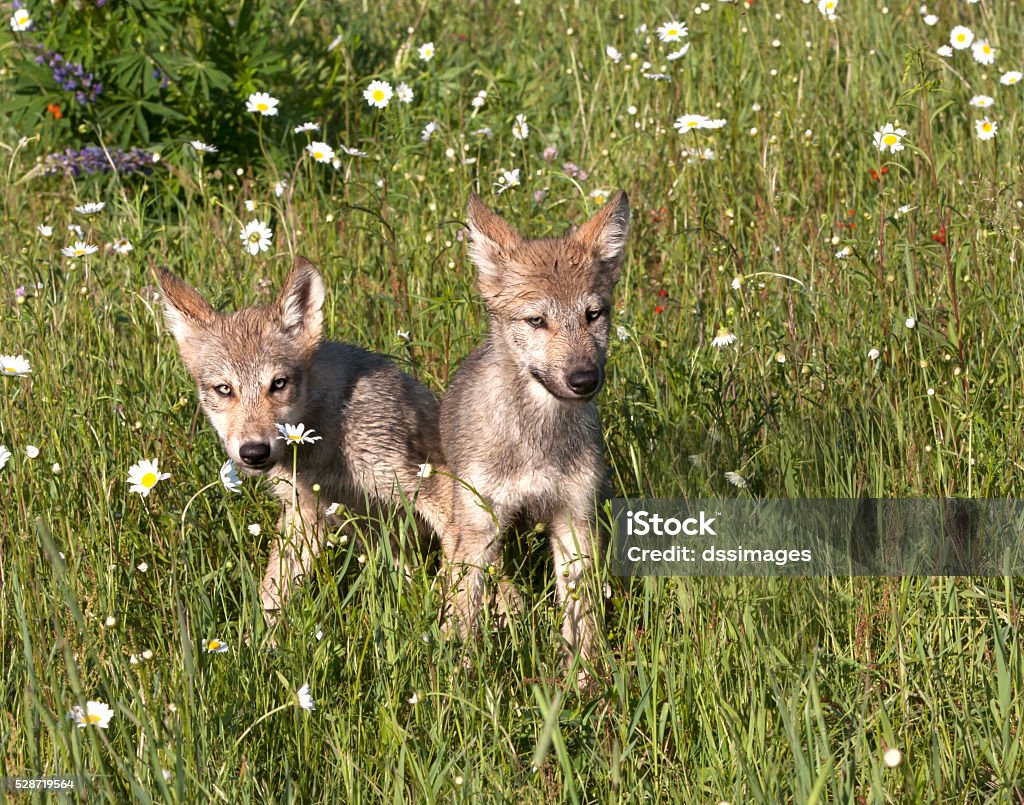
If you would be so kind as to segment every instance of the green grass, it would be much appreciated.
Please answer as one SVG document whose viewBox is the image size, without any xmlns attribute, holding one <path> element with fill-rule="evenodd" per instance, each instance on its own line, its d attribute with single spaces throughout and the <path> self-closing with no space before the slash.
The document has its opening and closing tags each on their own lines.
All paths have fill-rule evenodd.
<svg viewBox="0 0 1024 805">
<path fill-rule="evenodd" d="M 912 4 L 843 1 L 835 25 L 803 3 L 722 4 L 688 16 L 690 53 L 668 64 L 668 47 L 633 31 L 671 18 L 672 7 L 454 3 L 427 9 L 389 2 L 367 26 L 361 52 L 381 53 L 373 68 L 344 75 L 327 137 L 370 152 L 338 171 L 299 158 L 304 142 L 284 120 L 261 123 L 266 156 L 244 166 L 214 154 L 201 165 L 186 143 L 166 142 L 152 178 L 25 179 L 44 144 L 2 126 L 0 353 L 25 353 L 32 377 L 0 379 L 0 439 L 15 455 L 0 473 L 0 776 L 84 775 L 96 800 L 647 802 L 1024 802 L 1022 594 L 1017 578 L 749 579 L 610 579 L 603 684 L 583 695 L 563 683 L 554 594 L 540 557 L 523 619 L 463 646 L 440 639 L 433 558 L 412 557 L 409 583 L 379 548 L 361 566 L 347 546 L 327 550 L 268 648 L 256 589 L 279 510 L 268 490 L 251 481 L 231 496 L 216 481 L 223 454 L 163 324 L 149 266 L 164 263 L 227 308 L 268 300 L 297 252 L 314 259 L 328 281 L 327 334 L 390 354 L 439 394 L 487 324 L 460 239 L 466 195 L 475 189 L 526 233 L 555 234 L 594 211 L 591 190 L 624 187 L 632 196 L 633 231 L 614 321 L 628 336 L 613 343 L 601 402 L 613 484 L 620 495 L 817 497 L 1020 496 L 1024 429 L 1021 370 L 1024 85 L 998 84 L 1024 46 L 1024 18 L 1014 2 L 935 2 L 940 25 L 927 28 Z M 392 77 L 396 33 L 417 21 L 413 42 L 436 41 L 437 59 L 410 69 L 417 101 L 374 113 L 360 98 L 371 73 Z M 990 37 L 998 51 L 995 69 L 976 64 L 966 50 L 947 63 L 933 53 L 959 21 Z M 136 250 L 70 262 L 59 256 L 75 221 L 94 244 L 129 236 Z M 128 466 L 154 456 L 171 476 L 145 500 L 127 492 Z M 317 3 L 302 6 L 296 24 L 321 49 L 339 11 Z M 76 730 L 65 714 L 91 698 L 116 709 L 109 730 Z M 242 254 L 239 226 L 254 217 L 272 222 L 274 247 L 258 258 Z M 880 160 L 871 133 L 895 119 L 907 130 L 907 150 Z M 686 112 L 727 118 L 725 129 L 677 135 L 671 122 Z M 499 169 L 521 168 L 524 185 L 494 196 Z M 973 121 L 988 113 L 1000 124 L 993 142 L 976 140 Z M 511 138 L 511 119 L 524 112 L 532 130 L 525 143 Z M 318 703 L 312 714 L 293 705 L 304 681 Z M 86 220 L 71 207 L 98 198 L 108 208 Z M 725 350 L 709 343 L 723 324 L 740 338 Z M 707 146 L 718 158 L 689 164 L 683 149 Z M 673 75 L 671 83 L 644 79 L 643 60 Z M 230 643 L 224 655 L 200 651 L 210 636 Z M 997 98 L 990 111 L 967 106 L 978 92 Z M 561 170 L 567 160 L 591 174 L 580 182 Z M 904 753 L 895 770 L 881 761 L 889 746 Z M 740 471 L 750 489 L 731 487 L 724 472 Z M 481 88 L 490 95 L 475 117 L 469 102 Z M 428 120 L 441 125 L 431 142 L 419 138 Z M 303 120 L 281 88 L 282 113 Z M 18 305 L 15 287 L 43 283 Z M 624 52 L 620 65 L 604 56 L 606 43 Z M 287 175 L 291 188 L 279 199 L 271 186 Z"/>
</svg>

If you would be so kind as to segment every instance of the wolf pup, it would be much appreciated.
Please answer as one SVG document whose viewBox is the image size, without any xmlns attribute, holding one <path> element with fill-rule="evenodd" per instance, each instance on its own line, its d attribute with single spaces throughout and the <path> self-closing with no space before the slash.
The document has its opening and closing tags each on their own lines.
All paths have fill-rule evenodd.
<svg viewBox="0 0 1024 805">
<path fill-rule="evenodd" d="M 174 335 L 181 357 L 197 384 L 201 405 L 231 458 L 246 474 L 268 476 L 284 506 L 279 537 L 273 546 L 260 591 L 262 606 L 270 624 L 297 580 L 309 572 L 327 526 L 337 524 L 323 507 L 340 501 L 357 513 L 391 511 L 412 500 L 417 517 L 440 536 L 448 520 L 451 495 L 445 476 L 421 477 L 421 465 L 441 462 L 437 401 L 428 389 L 381 356 L 347 344 L 321 341 L 325 287 L 315 265 L 297 256 L 278 299 L 267 307 L 250 307 L 231 314 L 220 314 L 193 288 L 165 269 L 157 269 L 168 327 Z M 292 446 L 280 436 L 278 425 L 302 423 L 313 429 L 321 440 L 299 446 L 296 490 L 292 490 Z"/>
<path fill-rule="evenodd" d="M 484 596 L 486 567 L 500 562 L 504 532 L 515 522 L 548 524 L 555 565 L 557 597 L 564 610 L 563 635 L 570 649 L 587 657 L 597 628 L 595 606 L 584 582 L 601 545 L 596 526 L 596 501 L 605 478 L 602 437 L 594 399 L 603 383 L 613 290 L 622 272 L 630 218 L 627 195 L 620 190 L 592 219 L 559 239 L 527 240 L 473 195 L 469 199 L 469 254 L 478 271 L 478 286 L 489 313 L 490 327 L 486 342 L 466 359 L 453 378 L 441 406 L 441 439 L 450 470 L 467 485 L 454 485 L 452 530 L 441 540 L 455 587 L 452 614 L 463 633 L 474 627 Z"/>
</svg>

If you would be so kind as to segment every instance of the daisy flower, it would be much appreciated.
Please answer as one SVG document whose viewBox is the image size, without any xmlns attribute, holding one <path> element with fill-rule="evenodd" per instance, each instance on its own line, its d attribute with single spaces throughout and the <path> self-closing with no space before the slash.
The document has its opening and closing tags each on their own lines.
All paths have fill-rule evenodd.
<svg viewBox="0 0 1024 805">
<path fill-rule="evenodd" d="M 953 54 L 952 48 L 948 45 L 942 45 L 936 50 L 937 54 L 945 58 L 950 58 Z"/>
<path fill-rule="evenodd" d="M 912 329 L 916 326 L 917 322 L 916 318 L 910 315 L 905 321 L 905 327 L 908 329 Z"/>
<path fill-rule="evenodd" d="M 343 144 L 339 144 L 339 149 L 344 153 L 349 156 L 354 157 L 363 157 L 368 156 L 366 152 L 355 148 L 351 148 Z"/>
<path fill-rule="evenodd" d="M 314 443 L 323 438 L 320 436 L 313 436 L 314 429 L 306 429 L 302 423 L 295 425 L 278 423 L 276 425 L 281 435 L 276 438 L 279 440 L 284 440 L 291 444 L 301 444 Z"/>
<path fill-rule="evenodd" d="M 669 61 L 673 61 L 679 59 L 687 53 L 691 43 L 685 43 L 681 48 L 668 54 L 666 58 Z"/>
<path fill-rule="evenodd" d="M 85 709 L 78 705 L 74 706 L 68 716 L 73 719 L 79 728 L 94 726 L 103 729 L 107 728 L 114 712 L 107 704 L 97 701 L 88 701 Z"/>
<path fill-rule="evenodd" d="M 263 92 L 257 92 L 252 94 L 247 98 L 246 111 L 253 113 L 258 113 L 264 116 L 276 116 L 279 110 L 277 109 L 278 99 L 274 98 L 267 93 Z"/>
<path fill-rule="evenodd" d="M 611 45 L 607 45 L 605 50 L 607 55 L 613 62 L 617 63 L 621 61 L 622 57 L 622 53 L 618 49 Z"/>
<path fill-rule="evenodd" d="M 419 47 L 417 51 L 418 55 L 421 60 L 426 62 L 432 60 L 435 55 L 435 48 L 433 42 L 427 42 Z"/>
<path fill-rule="evenodd" d="M 306 146 L 306 150 L 315 161 L 322 163 L 329 163 L 334 157 L 335 153 L 333 149 L 325 143 L 317 141 L 313 141 Z"/>
<path fill-rule="evenodd" d="M 296 134 L 320 130 L 320 124 L 313 122 L 305 122 L 293 128 L 293 132 Z"/>
<path fill-rule="evenodd" d="M 240 479 L 234 462 L 229 459 L 222 466 L 219 473 L 221 482 L 226 489 L 231 492 L 240 493 L 242 483 Z"/>
<path fill-rule="evenodd" d="M 4 444 L 0 444 L 0 468 L 2 470 L 12 456 L 12 454 Z"/>
<path fill-rule="evenodd" d="M 520 171 L 518 168 L 510 171 L 503 171 L 501 176 L 496 184 L 499 195 L 508 190 L 521 184 L 520 177 Z"/>
<path fill-rule="evenodd" d="M 433 134 L 437 131 L 439 127 L 437 121 L 430 121 L 424 128 L 421 134 L 421 139 L 425 142 L 430 140 Z"/>
<path fill-rule="evenodd" d="M 934 14 L 927 14 L 922 18 L 925 24 L 931 27 L 936 25 L 939 21 L 939 17 Z"/>
<path fill-rule="evenodd" d="M 285 191 L 288 186 L 287 180 L 281 180 L 276 182 L 273 188 L 273 191 L 276 197 L 282 197 Z"/>
<path fill-rule="evenodd" d="M 894 153 L 904 149 L 903 140 L 907 133 L 904 129 L 895 127 L 893 123 L 888 123 L 879 130 L 875 132 L 873 140 L 876 148 L 881 152 L 890 151 Z"/>
<path fill-rule="evenodd" d="M 429 478 L 433 475 L 434 471 L 432 464 L 428 463 L 419 465 L 417 476 L 424 479 Z"/>
<path fill-rule="evenodd" d="M 396 90 L 396 96 L 399 101 L 407 104 L 412 102 L 414 98 L 414 90 L 405 82 L 399 84 Z"/>
<path fill-rule="evenodd" d="M 86 243 L 82 241 L 77 241 L 71 246 L 62 248 L 61 253 L 67 257 L 74 259 L 76 258 L 90 255 L 98 251 L 98 247 L 94 245 Z"/>
<path fill-rule="evenodd" d="M 728 471 L 723 474 L 726 480 L 735 487 L 743 489 L 747 488 L 748 484 L 747 480 L 741 473 L 734 471 Z"/>
<path fill-rule="evenodd" d="M 527 123 L 527 117 L 523 114 L 518 114 L 515 119 L 512 129 L 512 133 L 515 138 L 519 140 L 526 140 L 529 134 L 529 127 Z"/>
<path fill-rule="evenodd" d="M 868 356 L 869 360 L 873 361 L 877 360 L 880 356 L 880 351 L 876 348 L 871 348 L 868 352 L 867 356 Z"/>
<path fill-rule="evenodd" d="M 818 10 L 828 19 L 833 21 L 836 17 L 836 13 L 838 2 L 838 0 L 819 0 L 818 5 Z"/>
<path fill-rule="evenodd" d="M 260 524 L 256 523 L 252 523 L 247 526 L 247 532 L 253 536 L 259 536 L 261 533 L 261 528 Z"/>
<path fill-rule="evenodd" d="M 32 371 L 29 361 L 20 354 L 16 355 L 0 355 L 0 374 L 6 376 L 21 377 L 25 377 Z"/>
<path fill-rule="evenodd" d="M 737 341 L 737 336 L 724 326 L 720 326 L 715 337 L 711 343 L 712 346 L 720 349 L 733 344 Z"/>
<path fill-rule="evenodd" d="M 311 695 L 308 683 L 305 683 L 296 693 L 298 704 L 302 709 L 309 711 L 313 711 L 316 709 L 314 700 Z"/>
<path fill-rule="evenodd" d="M 591 191 L 590 196 L 598 206 L 602 206 L 606 203 L 609 197 L 609 191 L 602 189 L 596 189 Z"/>
<path fill-rule="evenodd" d="M 369 105 L 378 108 L 385 108 L 388 104 L 393 94 L 392 86 L 387 82 L 380 80 L 373 80 L 364 91 L 363 95 Z"/>
<path fill-rule="evenodd" d="M 663 42 L 678 42 L 689 33 L 686 24 L 678 21 L 669 21 L 658 27 L 656 31 L 658 38 Z"/>
<path fill-rule="evenodd" d="M 995 59 L 995 52 L 992 48 L 987 40 L 978 40 L 972 46 L 972 54 L 975 60 L 980 64 L 989 65 L 993 64 Z"/>
<path fill-rule="evenodd" d="M 171 478 L 169 473 L 160 473 L 158 469 L 158 459 L 144 460 L 130 466 L 127 482 L 131 485 L 129 491 L 139 494 L 146 498 L 158 481 Z"/>
<path fill-rule="evenodd" d="M 10 26 L 13 32 L 23 32 L 27 30 L 31 27 L 32 23 L 29 13 L 26 9 L 22 8 L 16 10 L 10 19 Z"/>
<path fill-rule="evenodd" d="M 471 105 L 476 109 L 483 107 L 486 101 L 488 94 L 486 90 L 480 90 L 477 94 L 471 101 Z"/>
<path fill-rule="evenodd" d="M 983 95 L 975 95 L 970 99 L 969 104 L 977 108 L 987 108 L 993 106 L 995 102 L 991 96 Z"/>
<path fill-rule="evenodd" d="M 950 44 L 954 49 L 963 50 L 971 46 L 974 38 L 974 34 L 970 29 L 965 26 L 956 26 L 951 30 L 950 39 Z"/>
<path fill-rule="evenodd" d="M 197 153 L 215 153 L 219 150 L 216 146 L 210 145 L 198 140 L 189 141 L 191 146 Z"/>
<path fill-rule="evenodd" d="M 997 132 L 998 126 L 996 122 L 992 121 L 987 117 L 981 120 L 975 121 L 975 126 L 978 139 L 983 140 L 988 140 L 993 139 Z"/>
<path fill-rule="evenodd" d="M 707 120 L 706 116 L 702 115 L 685 114 L 675 120 L 674 127 L 682 134 L 694 129 L 700 128 L 703 121 Z"/>
<path fill-rule="evenodd" d="M 26 455 L 29 459 L 34 459 L 38 457 L 40 453 L 40 449 L 34 445 L 27 445 L 25 449 Z"/>
<path fill-rule="evenodd" d="M 51 237 L 53 231 L 52 226 L 41 224 L 37 226 L 37 230 L 41 236 L 47 238 Z"/>
<path fill-rule="evenodd" d="M 219 639 L 213 638 L 204 641 L 203 648 L 206 653 L 223 653 L 228 651 L 229 646 L 224 642 Z"/>
<path fill-rule="evenodd" d="M 84 215 L 91 215 L 99 213 L 105 206 L 105 202 L 90 202 L 73 208 L 77 212 Z"/>
<path fill-rule="evenodd" d="M 240 236 L 244 245 L 244 249 L 254 256 L 263 251 L 267 250 L 271 244 L 273 233 L 265 222 L 254 219 L 246 224 L 243 228 Z"/>
<path fill-rule="evenodd" d="M 1007 86 L 1011 86 L 1020 82 L 1024 76 L 1021 71 L 1012 70 L 1003 74 L 1000 78 L 1000 83 Z"/>
<path fill-rule="evenodd" d="M 122 237 L 111 244 L 112 250 L 119 254 L 127 254 L 133 250 L 133 246 L 129 239 Z"/>
</svg>

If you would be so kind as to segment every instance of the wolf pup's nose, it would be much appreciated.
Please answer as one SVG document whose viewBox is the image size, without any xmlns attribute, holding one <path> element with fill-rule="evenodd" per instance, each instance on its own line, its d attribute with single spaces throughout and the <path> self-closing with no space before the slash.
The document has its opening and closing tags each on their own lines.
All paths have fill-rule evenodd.
<svg viewBox="0 0 1024 805">
<path fill-rule="evenodd" d="M 581 396 L 586 396 L 594 393 L 598 388 L 600 381 L 600 371 L 596 369 L 578 370 L 570 373 L 566 379 L 567 384 L 571 388 L 573 392 Z"/>
<path fill-rule="evenodd" d="M 248 442 L 241 445 L 239 449 L 239 455 L 243 462 L 248 466 L 257 466 L 265 462 L 270 455 L 271 449 L 269 444 L 261 442 Z"/>
</svg>

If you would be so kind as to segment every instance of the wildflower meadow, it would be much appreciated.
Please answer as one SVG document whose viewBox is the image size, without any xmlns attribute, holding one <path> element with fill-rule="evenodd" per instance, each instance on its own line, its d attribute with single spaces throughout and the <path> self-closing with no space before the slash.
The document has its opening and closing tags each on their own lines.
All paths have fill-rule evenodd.
<svg viewBox="0 0 1024 805">
<path fill-rule="evenodd" d="M 620 187 L 632 209 L 627 262 L 614 301 L 607 378 L 598 400 L 614 494 L 655 498 L 1024 498 L 1024 75 L 1024 6 L 1009 0 L 718 0 L 682 5 L 647 2 L 382 2 L 4 0 L 0 55 L 0 783 L 17 798 L 120 802 L 1024 802 L 1024 650 L 1020 577 L 619 578 L 599 562 L 605 601 L 599 675 L 582 689 L 566 676 L 544 524 L 511 538 L 506 561 L 528 605 L 506 623 L 489 614 L 474 640 L 447 639 L 439 627 L 438 554 L 333 536 L 273 630 L 264 623 L 258 585 L 281 510 L 266 481 L 238 474 L 208 423 L 165 323 L 154 268 L 165 265 L 225 311 L 272 301 L 296 254 L 309 258 L 325 277 L 324 333 L 388 355 L 438 395 L 488 328 L 466 248 L 466 200 L 472 191 L 528 236 L 556 236 L 587 219 Z M 297 463 L 323 426 L 308 420 L 279 425 Z M 39 778 L 73 778 L 73 790 L 13 789 Z"/>
</svg>

